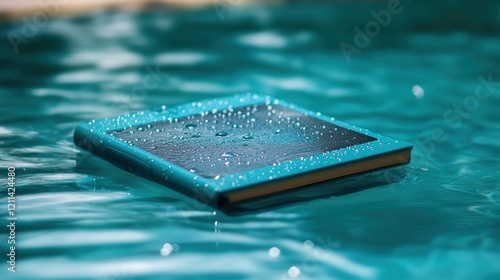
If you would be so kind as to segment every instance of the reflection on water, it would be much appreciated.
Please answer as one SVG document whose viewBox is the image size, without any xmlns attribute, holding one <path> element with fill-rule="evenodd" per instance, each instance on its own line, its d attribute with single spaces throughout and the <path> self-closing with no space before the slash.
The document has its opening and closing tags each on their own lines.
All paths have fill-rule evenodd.
<svg viewBox="0 0 500 280">
<path fill-rule="evenodd" d="M 350 4 L 340 6 L 242 7 L 229 13 L 223 22 L 212 9 L 187 12 L 158 10 L 143 12 L 103 12 L 52 20 L 14 54 L 8 43 L 1 46 L 0 99 L 3 114 L 0 118 L 0 167 L 15 166 L 17 171 L 18 227 L 18 274 L 0 273 L 3 279 L 233 279 L 372 279 L 405 278 L 447 279 L 496 279 L 500 274 L 497 265 L 500 255 L 500 187 L 498 175 L 499 130 L 498 111 L 500 83 L 497 23 L 486 14 L 467 27 L 451 15 L 447 23 L 430 13 L 431 28 L 417 20 L 425 4 L 406 5 L 403 13 L 348 64 L 338 46 L 341 41 L 353 41 L 353 27 L 370 20 L 370 9 L 358 11 Z M 399 179 L 392 184 L 238 217 L 228 217 L 169 189 L 127 174 L 92 156 L 78 151 L 72 144 L 73 129 L 80 121 L 111 116 L 125 112 L 225 96 L 249 91 L 273 95 L 362 127 L 414 143 L 413 162 L 401 171 L 392 171 Z M 22 21 L 0 27 L 1 36 L 23 29 Z M 483 100 L 474 94 L 480 86 L 491 91 Z M 474 20 L 475 14 L 466 14 L 466 20 Z"/>
</svg>

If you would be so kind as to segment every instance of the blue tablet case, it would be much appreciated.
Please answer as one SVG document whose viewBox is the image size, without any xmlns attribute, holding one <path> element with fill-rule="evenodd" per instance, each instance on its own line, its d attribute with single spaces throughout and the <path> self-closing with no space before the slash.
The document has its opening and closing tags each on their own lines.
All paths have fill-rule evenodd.
<svg viewBox="0 0 500 280">
<path fill-rule="evenodd" d="M 229 98 L 197 102 L 170 108 L 165 107 L 82 123 L 75 129 L 74 140 L 76 145 L 106 160 L 122 169 L 176 190 L 216 208 L 229 209 L 236 204 L 270 196 L 315 183 L 344 177 L 364 172 L 409 163 L 412 145 L 347 124 L 326 116 L 300 108 L 284 101 L 252 94 L 248 94 Z"/>
</svg>

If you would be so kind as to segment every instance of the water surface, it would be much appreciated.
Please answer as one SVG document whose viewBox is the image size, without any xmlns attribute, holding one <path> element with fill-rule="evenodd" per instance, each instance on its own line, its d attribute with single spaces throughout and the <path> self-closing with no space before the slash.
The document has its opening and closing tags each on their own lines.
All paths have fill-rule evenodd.
<svg viewBox="0 0 500 280">
<path fill-rule="evenodd" d="M 0 98 L 2 114 L 0 118 L 0 164 L 6 177 L 8 165 L 17 169 L 17 274 L 7 272 L 5 262 L 0 273 L 2 279 L 308 279 L 498 279 L 500 275 L 500 204 L 499 161 L 500 49 L 498 3 L 466 7 L 434 5 L 452 10 L 446 20 L 426 3 L 403 3 L 404 11 L 348 61 L 338 46 L 341 42 L 354 43 L 354 28 L 373 20 L 369 10 L 385 7 L 354 4 L 233 7 L 221 17 L 212 7 L 198 11 L 169 11 L 162 9 L 139 12 L 97 12 L 86 15 L 51 19 L 15 51 L 7 41 L 1 47 Z M 271 95 L 353 124 L 415 144 L 412 164 L 388 174 L 398 182 L 345 195 L 325 198 L 239 217 L 230 217 L 158 185 L 126 173 L 75 148 L 72 142 L 73 129 L 80 122 L 164 105 L 168 106 L 251 91 Z M 23 33 L 25 21 L 6 23 L 0 29 L 1 38 Z M 7 250 L 7 243 L 2 241 L 2 256 Z M 2 220 L 6 221 L 7 211 L 1 210 Z"/>
</svg>

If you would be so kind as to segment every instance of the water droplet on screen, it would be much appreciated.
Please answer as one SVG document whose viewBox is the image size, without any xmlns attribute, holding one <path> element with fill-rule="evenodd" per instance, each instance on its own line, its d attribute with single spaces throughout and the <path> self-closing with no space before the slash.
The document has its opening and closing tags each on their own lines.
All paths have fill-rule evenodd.
<svg viewBox="0 0 500 280">
<path fill-rule="evenodd" d="M 191 168 L 189 171 L 192 173 L 195 173 L 197 170 L 195 168 Z"/>
<path fill-rule="evenodd" d="M 202 135 L 202 133 L 200 132 L 197 133 L 192 135 L 191 138 L 200 138 Z"/>
<path fill-rule="evenodd" d="M 228 152 L 224 153 L 220 156 L 223 158 L 227 158 L 225 159 L 229 158 L 233 158 L 236 156 L 232 153 Z"/>
<path fill-rule="evenodd" d="M 274 133 L 275 134 L 281 134 L 282 132 L 282 130 L 281 129 L 277 129 Z"/>
<path fill-rule="evenodd" d="M 227 132 L 223 131 L 216 133 L 216 136 L 223 137 L 223 136 L 227 136 L 229 134 Z"/>
<path fill-rule="evenodd" d="M 137 128 L 137 131 L 141 132 L 145 129 L 141 126 Z"/>
<path fill-rule="evenodd" d="M 249 133 L 245 135 L 244 134 L 243 139 L 249 140 L 254 138 L 251 133 Z"/>
<path fill-rule="evenodd" d="M 188 129 L 193 129 L 197 127 L 197 125 L 196 124 L 192 124 L 190 123 L 191 124 L 187 124 L 184 126 Z"/>
</svg>

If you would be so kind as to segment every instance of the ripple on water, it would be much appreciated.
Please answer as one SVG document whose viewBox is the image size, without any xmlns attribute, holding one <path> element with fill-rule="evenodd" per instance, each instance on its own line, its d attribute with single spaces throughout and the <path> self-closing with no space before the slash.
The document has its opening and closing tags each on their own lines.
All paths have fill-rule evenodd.
<svg viewBox="0 0 500 280">
<path fill-rule="evenodd" d="M 498 175 L 498 95 L 494 94 L 457 125 L 442 115 L 472 94 L 480 83 L 478 75 L 497 81 L 499 55 L 496 22 L 486 22 L 499 5 L 491 0 L 486 5 L 466 4 L 482 12 L 458 13 L 440 22 L 441 15 L 420 2 L 429 14 L 426 18 L 436 31 L 420 24 L 421 16 L 405 5 L 405 21 L 377 37 L 348 63 L 338 44 L 352 41 L 359 18 L 352 16 L 358 5 L 312 5 L 240 7 L 225 14 L 222 22 L 213 7 L 185 12 L 155 9 L 144 12 L 116 11 L 52 19 L 14 56 L 9 44 L 0 46 L 5 58 L 0 76 L 0 102 L 3 114 L 0 118 L 0 167 L 15 166 L 18 192 L 19 246 L 23 249 L 18 279 L 164 279 L 166 274 L 173 279 L 206 277 L 216 279 L 232 278 L 291 279 L 352 279 L 459 278 L 484 279 L 497 273 L 500 190 Z M 72 143 L 73 129 L 79 122 L 162 106 L 167 109 L 177 105 L 249 91 L 272 95 L 337 118 L 415 144 L 412 163 L 391 173 L 375 173 L 374 178 L 398 178 L 389 184 L 367 188 L 368 177 L 358 177 L 360 189 L 336 196 L 238 217 L 230 217 L 171 190 L 121 171 L 92 156 L 76 150 Z M 233 133 L 239 127 L 228 126 L 209 133 L 197 127 L 182 127 L 187 141 L 203 141 L 210 136 L 221 142 L 242 137 L 261 157 L 266 152 L 253 132 Z M 25 23 L 20 21 L 0 27 L 4 39 L 13 31 L 22 31 Z M 221 163 L 232 162 L 239 150 L 220 150 Z M 432 140 L 434 129 L 442 128 L 448 137 L 442 144 Z M 464 30 L 454 27 L 456 22 L 475 22 Z M 288 131 L 269 131 L 271 138 Z M 318 192 L 338 186 L 328 183 Z"/>
</svg>

